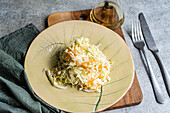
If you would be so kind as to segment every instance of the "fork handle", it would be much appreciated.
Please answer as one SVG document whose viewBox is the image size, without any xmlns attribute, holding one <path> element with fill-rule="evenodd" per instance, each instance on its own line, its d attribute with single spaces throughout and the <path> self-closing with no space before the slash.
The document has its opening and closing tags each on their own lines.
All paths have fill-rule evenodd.
<svg viewBox="0 0 170 113">
<path fill-rule="evenodd" d="M 142 50 L 141 50 L 143 54 L 147 64 L 148 68 L 148 71 L 147 69 L 149 76 L 150 74 L 150 78 L 152 85 L 155 95 L 157 102 L 162 104 L 163 102 L 164 104 L 164 99 L 162 91 L 155 76 L 153 70 L 149 61 L 147 58 L 146 54 L 143 48 Z"/>
<path fill-rule="evenodd" d="M 168 73 L 167 69 L 165 67 L 159 54 L 159 52 L 152 52 L 154 55 L 158 63 L 163 76 L 164 81 L 166 86 L 167 91 L 170 97 L 170 75 Z"/>
</svg>

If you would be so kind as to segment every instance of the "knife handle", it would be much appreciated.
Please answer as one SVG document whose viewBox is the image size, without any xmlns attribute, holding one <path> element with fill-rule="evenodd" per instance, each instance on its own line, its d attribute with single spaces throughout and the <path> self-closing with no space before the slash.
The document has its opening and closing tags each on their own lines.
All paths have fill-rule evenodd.
<svg viewBox="0 0 170 113">
<path fill-rule="evenodd" d="M 161 58 L 159 54 L 159 52 L 152 52 L 154 55 L 159 65 L 160 69 L 162 73 L 163 78 L 166 86 L 167 91 L 170 97 L 170 75 L 169 75 L 167 70 L 163 63 Z"/>
<path fill-rule="evenodd" d="M 141 51 L 142 51 L 147 65 L 148 67 L 147 68 L 148 74 L 151 76 L 149 76 L 151 81 L 154 92 L 157 102 L 162 104 L 163 102 L 164 104 L 164 99 L 162 91 L 159 85 L 155 75 L 151 66 L 150 62 L 147 57 L 145 52 L 143 48 Z"/>
</svg>

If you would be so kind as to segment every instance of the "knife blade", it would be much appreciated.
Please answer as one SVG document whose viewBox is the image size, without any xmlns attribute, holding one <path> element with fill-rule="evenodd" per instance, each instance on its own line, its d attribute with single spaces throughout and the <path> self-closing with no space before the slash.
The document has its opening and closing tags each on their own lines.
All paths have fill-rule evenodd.
<svg viewBox="0 0 170 113">
<path fill-rule="evenodd" d="M 142 30 L 146 43 L 147 46 L 150 51 L 157 52 L 158 50 L 157 46 L 156 45 L 150 30 L 148 26 L 145 18 L 142 12 L 141 14 L 140 12 L 139 17 L 139 18 Z"/>
<path fill-rule="evenodd" d="M 164 63 L 163 63 L 161 58 L 159 54 L 159 52 L 154 40 L 150 30 L 147 23 L 145 18 L 142 12 L 141 14 L 140 12 L 139 16 L 139 20 L 140 22 L 143 35 L 144 38 L 148 49 L 150 50 L 156 59 L 159 65 L 160 69 L 162 73 L 163 78 L 166 86 L 167 91 L 170 97 L 170 76 L 165 66 L 164 67 Z"/>
</svg>

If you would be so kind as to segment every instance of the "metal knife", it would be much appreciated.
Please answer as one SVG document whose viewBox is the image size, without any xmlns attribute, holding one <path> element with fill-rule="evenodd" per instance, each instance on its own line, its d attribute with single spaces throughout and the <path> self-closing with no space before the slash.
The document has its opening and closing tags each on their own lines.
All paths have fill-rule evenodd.
<svg viewBox="0 0 170 113">
<path fill-rule="evenodd" d="M 144 16 L 142 12 L 141 14 L 140 12 L 139 17 L 140 22 L 143 35 L 144 38 L 148 49 L 150 50 L 156 59 L 159 65 L 160 69 L 162 73 L 163 78 L 166 86 L 167 91 L 170 97 L 170 75 L 169 75 L 167 70 L 163 63 L 161 58 L 159 54 L 159 51 L 156 45 L 151 33 L 146 21 L 145 17 Z"/>
</svg>

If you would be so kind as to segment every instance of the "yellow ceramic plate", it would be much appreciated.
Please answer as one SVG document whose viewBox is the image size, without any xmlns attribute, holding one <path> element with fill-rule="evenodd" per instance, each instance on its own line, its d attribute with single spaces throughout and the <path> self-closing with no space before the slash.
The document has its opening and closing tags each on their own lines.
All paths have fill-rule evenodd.
<svg viewBox="0 0 170 113">
<path fill-rule="evenodd" d="M 65 21 L 67 22 L 62 22 L 54 25 L 41 32 L 32 43 L 27 53 L 25 63 L 25 70 L 30 84 L 33 90 L 37 96 L 50 105 L 54 107 L 65 111 L 72 112 L 88 112 L 99 111 L 103 110 L 112 105 L 122 98 L 126 93 L 130 87 L 133 81 L 134 75 L 134 67 L 132 57 L 129 48 L 119 35 L 103 26 L 91 22 L 83 21 Z M 106 53 L 107 58 L 112 60 L 113 62 L 110 75 L 111 77 L 111 81 L 102 86 L 102 93 L 88 93 L 81 91 L 79 91 L 75 88 L 70 87 L 65 90 L 56 88 L 51 85 L 47 77 L 43 71 L 44 68 L 48 68 L 50 69 L 55 66 L 56 62 L 56 57 L 55 53 L 63 47 L 65 43 L 69 43 L 73 37 L 81 37 L 79 36 L 89 38 L 91 44 L 98 45 L 99 43 L 102 45 L 98 48 L 104 53 Z"/>
</svg>

